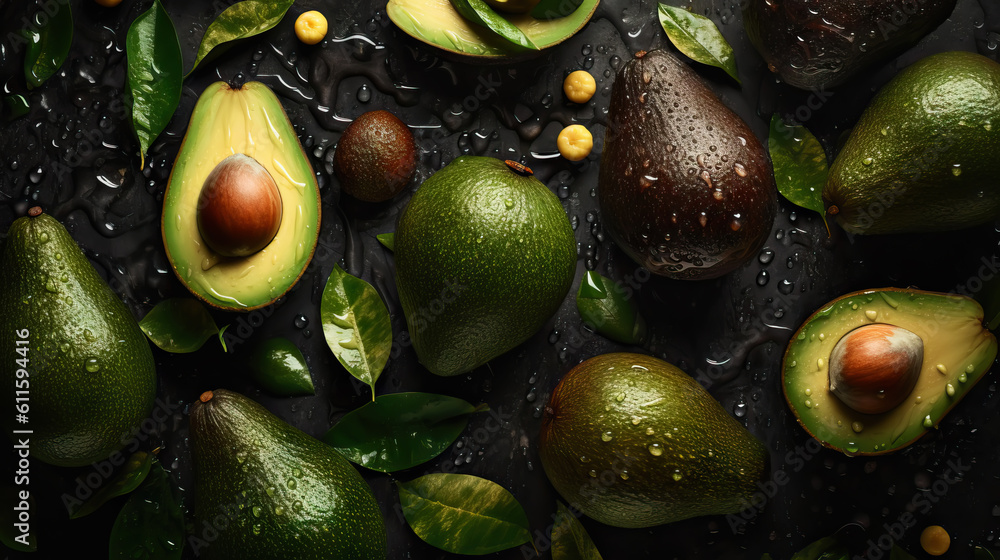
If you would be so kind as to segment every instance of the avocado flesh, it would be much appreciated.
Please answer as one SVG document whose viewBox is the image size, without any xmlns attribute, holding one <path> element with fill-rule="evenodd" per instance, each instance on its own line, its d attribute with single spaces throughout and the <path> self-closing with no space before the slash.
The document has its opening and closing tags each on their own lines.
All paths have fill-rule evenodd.
<svg viewBox="0 0 1000 560">
<path fill-rule="evenodd" d="M 389 0 L 386 10 L 391 20 L 407 34 L 423 42 L 457 54 L 474 56 L 497 57 L 520 55 L 530 52 L 498 36 L 490 30 L 479 26 L 465 19 L 454 9 L 449 0 Z M 596 9 L 599 0 L 584 0 L 576 10 L 566 17 L 554 19 L 537 19 L 527 14 L 505 14 L 506 18 L 523 32 L 540 49 L 555 45 L 572 36 L 586 24 Z"/>
<path fill-rule="evenodd" d="M 1000 64 L 978 54 L 965 52 L 945 52 L 925 58 L 906 68 L 881 89 L 859 120 L 831 167 L 823 194 L 828 211 L 847 232 L 862 234 L 880 234 L 955 230 L 988 222 L 1000 214 L 1000 122 Z"/>
<path fill-rule="evenodd" d="M 901 11 L 901 4 L 893 0 L 787 0 L 780 2 L 769 0 L 751 0 L 742 4 L 743 21 L 748 38 L 767 63 L 769 68 L 790 85 L 807 90 L 838 86 L 863 71 L 901 53 L 945 21 L 954 10 L 956 0 L 942 0 L 914 2 L 903 6 L 906 12 Z"/>
<path fill-rule="evenodd" d="M 204 394 L 191 408 L 191 435 L 195 477 L 195 514 L 197 527 L 210 526 L 221 516 L 228 517 L 228 527 L 219 530 L 216 541 L 188 542 L 200 558 L 234 560 L 277 558 L 344 560 L 386 560 L 386 533 L 380 509 L 368 484 L 351 464 L 335 450 L 283 421 L 249 398 L 224 389 Z"/>
<path fill-rule="evenodd" d="M 517 173 L 497 158 L 462 155 L 426 180 L 408 203 L 400 217 L 394 239 L 397 289 L 415 351 L 421 363 L 434 374 L 450 376 L 469 372 L 524 342 L 541 328 L 559 308 L 572 283 L 576 267 L 575 235 L 559 199 L 533 175 Z"/>
<path fill-rule="evenodd" d="M 568 372 L 552 394 L 543 418 L 538 452 L 546 475 L 565 500 L 594 520 L 616 527 L 643 528 L 704 515 L 718 515 L 739 512 L 750 499 L 767 470 L 768 454 L 766 448 L 732 417 L 695 380 L 675 366 L 656 358 L 630 353 L 612 353 L 591 358 Z"/>
<path fill-rule="evenodd" d="M 16 397 L 31 396 L 27 424 L 16 424 L 14 409 L 4 419 L 5 431 L 31 429 L 31 457 L 57 466 L 84 466 L 104 459 L 127 443 L 132 430 L 152 411 L 156 392 L 155 363 L 147 341 L 128 309 L 103 280 L 63 226 L 54 218 L 42 213 L 35 217 L 21 217 L 11 225 L 0 259 L 0 340 L 12 355 L 0 365 L 4 399 L 13 406 Z M 27 331 L 26 336 L 18 336 L 17 331 Z M 18 340 L 30 341 L 28 345 L 18 344 Z M 29 377 L 17 373 L 25 369 Z M 23 356 L 15 350 L 25 348 Z"/>
<path fill-rule="evenodd" d="M 251 310 L 271 303 L 294 285 L 310 261 L 318 238 L 320 219 L 319 189 L 312 168 L 278 99 L 265 85 L 252 81 L 235 90 L 223 82 L 216 82 L 207 88 L 198 101 L 173 168 L 165 194 L 162 222 L 163 239 L 171 265 L 182 283 L 196 296 L 213 306 L 230 310 Z M 204 180 L 220 161 L 236 153 L 245 153 L 264 166 L 276 183 L 282 202 L 282 220 L 276 235 L 262 250 L 244 258 L 226 258 L 215 253 L 202 239 L 197 224 L 197 205 Z"/>
<path fill-rule="evenodd" d="M 962 296 L 912 290 L 886 288 L 851 293 L 832 301 L 809 318 L 791 339 L 783 361 L 783 386 L 786 399 L 802 426 L 822 444 L 850 455 L 869 455 L 886 453 L 905 447 L 936 426 L 947 413 L 990 368 L 997 354 L 997 340 L 983 325 L 984 311 L 975 300 Z M 840 338 L 857 327 L 874 323 L 885 323 L 899 326 L 912 332 L 923 339 L 923 364 L 914 389 L 898 407 L 881 414 L 862 414 L 851 409 L 829 390 L 829 357 Z"/>
</svg>

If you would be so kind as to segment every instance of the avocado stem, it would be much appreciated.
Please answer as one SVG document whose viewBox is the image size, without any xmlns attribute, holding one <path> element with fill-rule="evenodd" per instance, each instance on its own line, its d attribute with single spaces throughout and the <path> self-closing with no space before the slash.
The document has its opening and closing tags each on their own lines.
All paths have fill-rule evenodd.
<svg viewBox="0 0 1000 560">
<path fill-rule="evenodd" d="M 513 171 L 518 174 L 524 176 L 532 176 L 533 174 L 532 170 L 528 167 L 521 163 L 513 160 L 505 160 L 505 164 Z"/>
<path fill-rule="evenodd" d="M 34 206 L 28 210 L 28 216 L 33 218 L 36 217 L 40 216 L 43 212 L 42 208 L 39 206 Z"/>
<path fill-rule="evenodd" d="M 643 50 L 638 51 L 634 54 L 635 58 L 640 59 L 644 57 L 647 53 L 647 51 Z"/>
<path fill-rule="evenodd" d="M 202 403 L 206 403 L 210 401 L 214 396 L 213 392 L 211 391 L 206 391 L 200 395 L 199 399 Z"/>
</svg>

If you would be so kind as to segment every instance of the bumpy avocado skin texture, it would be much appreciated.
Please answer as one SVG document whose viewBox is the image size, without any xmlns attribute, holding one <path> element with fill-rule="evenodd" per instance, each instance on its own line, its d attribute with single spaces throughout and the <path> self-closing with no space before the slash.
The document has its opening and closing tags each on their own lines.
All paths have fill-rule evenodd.
<svg viewBox="0 0 1000 560">
<path fill-rule="evenodd" d="M 237 311 L 247 311 L 270 304 L 294 285 L 311 260 L 318 238 L 320 222 L 320 197 L 314 172 L 278 99 L 263 83 L 249 82 L 238 88 L 217 81 L 204 91 L 195 108 L 165 191 L 162 224 L 163 239 L 168 258 L 179 279 L 198 298 L 215 307 Z M 243 153 L 255 159 L 267 169 L 277 186 L 282 202 L 282 219 L 277 233 L 270 243 L 260 251 L 244 258 L 225 258 L 213 252 L 200 236 L 197 221 L 197 204 L 205 179 L 219 162 L 236 153 Z"/>
<path fill-rule="evenodd" d="M 904 51 L 945 21 L 955 8 L 956 0 L 942 0 L 901 3 L 895 0 L 787 0 L 776 2 L 772 0 L 750 0 L 742 5 L 743 22 L 749 39 L 771 69 L 789 84 L 802 89 L 822 89 L 840 85 L 859 73 Z"/>
<path fill-rule="evenodd" d="M 607 127 L 598 180 L 598 197 L 605 228 L 623 251 L 651 272 L 676 279 L 706 279 L 719 277 L 754 257 L 769 234 L 777 208 L 777 192 L 768 155 L 749 127 L 720 101 L 691 69 L 665 50 L 639 53 L 619 70 L 612 88 Z"/>
<path fill-rule="evenodd" d="M 219 531 L 217 540 L 190 543 L 200 558 L 234 560 L 289 558 L 337 560 L 386 560 L 386 533 L 381 513 L 370 487 L 351 464 L 335 450 L 286 423 L 249 398 L 227 390 L 216 390 L 207 402 L 197 401 L 191 409 L 191 433 L 195 474 L 195 514 L 198 526 L 211 525 L 219 515 L 229 518 L 228 528 Z"/>
<path fill-rule="evenodd" d="M 3 418 L 5 431 L 31 429 L 30 439 L 32 457 L 57 466 L 83 466 L 104 459 L 127 443 L 132 430 L 152 411 L 156 390 L 155 365 L 150 347 L 129 310 L 103 280 L 62 225 L 51 216 L 22 217 L 11 224 L 0 261 L 0 342 L 12 355 L 0 365 L 0 375 L 5 403 L 28 402 L 27 424 L 15 423 L 15 410 Z M 30 400 L 14 401 L 28 395 Z"/>
<path fill-rule="evenodd" d="M 543 418 L 539 449 L 542 465 L 550 481 L 569 504 L 595 520 L 617 527 L 642 528 L 704 515 L 735 513 L 745 507 L 768 468 L 768 450 L 732 417 L 695 380 L 668 362 L 639 354 L 617 353 L 597 356 L 582 363 L 565 375 L 551 396 Z"/>
<path fill-rule="evenodd" d="M 396 283 L 413 345 L 420 362 L 436 375 L 451 376 L 466 373 L 521 344 L 540 329 L 558 309 L 570 287 L 577 266 L 574 233 L 559 199 L 532 175 L 517 173 L 497 158 L 461 156 L 426 180 L 410 201 L 400 217 L 395 236 Z"/>
<path fill-rule="evenodd" d="M 824 445 L 850 455 L 873 455 L 891 452 L 907 446 L 938 425 L 941 420 L 991 367 L 997 354 L 997 340 L 983 325 L 984 311 L 976 301 L 963 296 L 904 289 L 885 288 L 851 293 L 832 301 L 813 314 L 791 339 L 783 361 L 783 384 L 786 400 L 804 429 Z M 896 408 L 881 414 L 864 414 L 854 411 L 829 391 L 829 357 L 840 338 L 857 327 L 874 323 L 885 323 L 905 328 L 923 339 L 923 362 L 916 386 L 907 398 Z"/>
<path fill-rule="evenodd" d="M 829 212 L 847 232 L 862 234 L 875 234 L 944 231 L 974 226 L 993 220 L 1000 211 L 1000 116 L 1000 64 L 978 54 L 958 51 L 937 54 L 923 59 L 906 68 L 881 89 L 861 117 L 831 168 L 823 194 Z"/>
</svg>

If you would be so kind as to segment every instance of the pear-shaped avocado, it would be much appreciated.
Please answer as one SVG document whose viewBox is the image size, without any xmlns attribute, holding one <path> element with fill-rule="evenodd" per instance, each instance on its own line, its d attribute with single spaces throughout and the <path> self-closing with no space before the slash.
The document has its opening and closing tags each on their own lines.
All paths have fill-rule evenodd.
<svg viewBox="0 0 1000 560">
<path fill-rule="evenodd" d="M 666 50 L 640 52 L 618 71 L 611 93 L 607 129 L 599 172 L 598 195 L 604 227 L 627 254 L 652 272 L 677 279 L 703 279 L 721 276 L 750 259 L 760 248 L 771 229 L 777 206 L 777 192 L 768 155 L 751 130 L 738 116 L 722 104 L 693 71 Z"/>
<path fill-rule="evenodd" d="M 394 240 L 397 288 L 415 351 L 422 364 L 435 374 L 449 376 L 466 373 L 521 344 L 539 330 L 559 308 L 572 282 L 577 264 L 573 230 L 558 198 L 523 165 L 487 157 L 461 156 L 427 179 L 413 196 L 400 217 Z"/>
<path fill-rule="evenodd" d="M 998 350 L 996 337 L 983 326 L 984 313 L 981 305 L 968 297 L 906 289 L 887 288 L 850 293 L 829 302 L 807 319 L 790 341 L 783 362 L 783 385 L 786 399 L 804 429 L 824 445 L 850 455 L 871 455 L 891 452 L 907 446 L 938 425 L 942 419 L 992 366 Z"/>
<path fill-rule="evenodd" d="M 735 513 L 745 507 L 767 471 L 768 451 L 690 376 L 667 362 L 640 354 L 614 353 L 591 358 L 574 367 L 559 383 L 545 408 L 539 445 L 540 460 L 548 477 L 560 494 L 575 508 L 597 521 L 617 527 L 642 528 L 704 515 Z"/>
<path fill-rule="evenodd" d="M 283 558 L 339 560 L 386 560 L 386 532 L 379 507 L 369 486 L 352 465 L 335 450 L 283 421 L 249 398 L 226 390 L 205 392 L 191 408 L 190 421 L 195 477 L 195 514 L 198 526 L 218 527 L 220 517 L 228 525 L 214 533 L 215 540 L 197 539 L 190 542 L 199 558 L 234 560 Z"/>
<path fill-rule="evenodd" d="M 1000 213 L 1000 83 L 1000 64 L 979 54 L 955 51 L 929 56 L 906 68 L 881 89 L 864 112 L 831 167 L 823 194 L 829 214 L 835 215 L 839 224 L 850 233 L 871 234 L 941 231 L 965 228 L 991 221 Z"/>
<path fill-rule="evenodd" d="M 956 0 L 901 2 L 897 0 L 750 0 L 741 4 L 744 24 L 748 37 L 774 73 L 789 84 L 802 89 L 820 89 L 839 85 L 866 69 L 895 56 L 913 45 L 947 19 L 955 8 Z"/>
<path fill-rule="evenodd" d="M 0 364 L 0 382 L 3 386 L 3 398 L 14 408 L 3 419 L 4 428 L 10 436 L 14 430 L 31 430 L 31 434 L 12 437 L 29 438 L 31 457 L 59 466 L 81 466 L 105 459 L 128 441 L 129 434 L 152 410 L 156 392 L 155 364 L 147 341 L 127 307 L 102 279 L 61 223 L 35 207 L 11 225 L 0 258 L 0 340 L 11 356 Z"/>
<path fill-rule="evenodd" d="M 403 32 L 425 43 L 454 54 L 479 58 L 507 58 L 538 52 L 523 48 L 501 37 L 491 30 L 464 19 L 448 0 L 389 0 L 386 9 L 387 15 Z M 549 19 L 546 14 L 559 11 L 548 6 L 551 2 L 538 3 L 533 13 L 507 14 L 507 19 L 517 27 L 540 49 L 556 45 L 567 39 L 585 26 L 597 8 L 599 0 L 583 0 L 576 9 L 564 17 Z M 577 0 L 560 2 L 560 5 L 571 4 Z M 525 1 L 526 9 L 532 7 Z M 536 12 L 540 9 L 544 11 L 541 15 Z"/>
<path fill-rule="evenodd" d="M 205 89 L 194 109 L 163 198 L 162 233 L 167 256 L 178 278 L 194 295 L 213 306 L 229 310 L 246 311 L 268 305 L 288 291 L 308 266 L 318 239 L 320 220 L 320 199 L 315 174 L 277 97 L 263 84 L 254 81 L 242 85 L 217 82 Z"/>
</svg>

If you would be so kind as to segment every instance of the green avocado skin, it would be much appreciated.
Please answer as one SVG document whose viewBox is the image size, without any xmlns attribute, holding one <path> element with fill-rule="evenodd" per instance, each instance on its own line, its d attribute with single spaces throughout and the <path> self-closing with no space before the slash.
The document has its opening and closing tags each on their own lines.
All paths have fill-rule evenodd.
<svg viewBox="0 0 1000 560">
<path fill-rule="evenodd" d="M 191 409 L 190 422 L 195 479 L 195 499 L 196 535 L 188 542 L 199 558 L 233 560 L 297 559 L 310 560 L 386 560 L 386 533 L 381 513 L 370 487 L 353 466 L 335 450 L 283 421 L 256 402 L 240 394 L 224 390 L 217 390 L 205 395 Z M 204 527 L 218 527 L 225 523 L 224 528 L 212 532 L 202 531 Z"/>
<path fill-rule="evenodd" d="M 83 466 L 104 459 L 127 443 L 133 429 L 152 411 L 156 390 L 155 363 L 147 341 L 127 307 L 102 279 L 64 227 L 51 216 L 20 217 L 10 226 L 0 259 L 0 343 L 5 357 L 0 363 L 0 379 L 4 403 L 27 403 L 27 424 L 16 423 L 14 409 L 3 418 L 4 428 L 14 439 L 29 438 L 31 457 L 58 466 Z M 32 429 L 31 435 L 15 435 L 14 430 Z"/>
<path fill-rule="evenodd" d="M 878 93 L 861 117 L 832 166 L 823 193 L 828 213 L 835 214 L 838 222 L 848 233 L 881 234 L 956 230 L 989 222 L 1000 213 L 1000 94 L 1000 64 L 978 54 L 954 51 L 937 54 L 918 61 L 901 72 Z"/>
<path fill-rule="evenodd" d="M 396 284 L 413 345 L 420 362 L 436 375 L 451 376 L 466 373 L 521 344 L 539 330 L 559 308 L 572 283 L 576 267 L 576 250 L 573 230 L 559 199 L 532 175 L 516 173 L 501 159 L 462 155 L 426 180 L 410 201 L 399 219 L 395 236 Z"/>
<path fill-rule="evenodd" d="M 631 353 L 610 353 L 588 359 L 567 373 L 553 392 L 544 413 L 538 451 L 544 471 L 558 492 L 571 506 L 603 524 L 626 528 L 644 528 L 698 516 L 737 513 L 747 506 L 767 473 L 769 456 L 767 449 L 720 405 L 699 383 L 675 366 L 657 358 Z"/>
</svg>

